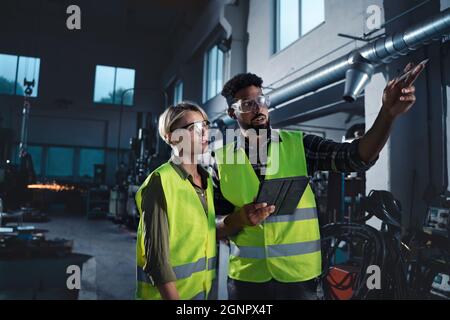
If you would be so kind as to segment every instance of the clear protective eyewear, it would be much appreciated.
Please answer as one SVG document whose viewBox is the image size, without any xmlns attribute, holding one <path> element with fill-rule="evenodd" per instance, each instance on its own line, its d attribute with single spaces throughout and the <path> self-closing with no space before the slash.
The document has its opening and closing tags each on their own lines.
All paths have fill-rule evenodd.
<svg viewBox="0 0 450 320">
<path fill-rule="evenodd" d="M 256 110 L 261 107 L 267 107 L 267 109 L 270 105 L 270 96 L 261 95 L 253 99 L 244 99 L 246 100 L 241 99 L 232 104 L 231 107 L 237 111 L 241 113 L 247 113 Z"/>
<path fill-rule="evenodd" d="M 177 129 L 185 129 L 190 131 L 194 131 L 198 133 L 202 133 L 204 128 L 206 131 L 210 126 L 210 122 L 207 120 L 203 120 L 201 121 L 196 121 L 179 128 Z"/>
</svg>

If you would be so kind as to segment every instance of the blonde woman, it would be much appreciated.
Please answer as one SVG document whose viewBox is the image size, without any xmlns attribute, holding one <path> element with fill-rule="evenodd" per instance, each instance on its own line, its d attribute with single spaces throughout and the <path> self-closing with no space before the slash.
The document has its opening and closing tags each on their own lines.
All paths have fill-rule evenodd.
<svg viewBox="0 0 450 320">
<path fill-rule="evenodd" d="M 199 155 L 207 151 L 209 122 L 206 113 L 197 104 L 190 102 L 184 102 L 170 107 L 159 117 L 159 131 L 161 138 L 173 148 L 173 155 L 168 161 L 150 174 L 136 194 L 136 201 L 140 214 L 140 220 L 137 237 L 137 282 L 136 299 L 206 299 L 211 288 L 212 281 L 215 276 L 216 260 L 216 228 L 212 181 L 207 171 L 198 164 L 196 160 Z M 242 210 L 231 214 L 230 224 L 220 223 L 218 227 L 220 237 L 237 232 L 246 225 L 254 225 L 259 223 L 274 211 L 274 207 L 263 204 L 249 204 Z"/>
</svg>

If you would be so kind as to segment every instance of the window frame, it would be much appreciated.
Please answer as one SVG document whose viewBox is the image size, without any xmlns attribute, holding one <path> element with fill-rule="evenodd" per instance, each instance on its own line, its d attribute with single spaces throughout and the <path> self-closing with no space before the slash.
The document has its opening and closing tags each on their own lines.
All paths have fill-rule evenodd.
<svg viewBox="0 0 450 320">
<path fill-rule="evenodd" d="M 44 172 L 45 177 L 52 179 L 69 180 L 73 180 L 76 176 L 76 172 L 77 152 L 76 147 L 71 146 L 49 145 L 47 147 L 46 145 L 45 174 Z M 49 174 L 50 158 L 50 153 L 51 149 L 65 149 L 69 150 L 72 154 L 71 165 L 71 175 L 66 176 L 64 175 L 59 175 Z"/>
<path fill-rule="evenodd" d="M 37 85 L 33 88 L 33 93 L 37 94 L 34 96 L 32 95 L 28 97 L 31 98 L 38 98 L 39 86 L 40 80 L 41 62 L 41 58 L 39 57 L 28 56 L 20 55 L 5 53 L 0 53 L 2 55 L 6 55 L 10 56 L 15 57 L 16 60 L 15 65 L 15 73 L 14 86 L 13 93 L 8 93 L 0 92 L 0 95 L 17 96 L 22 97 L 26 96 L 24 91 L 23 95 L 17 93 L 18 84 L 19 84 L 18 80 L 19 70 L 21 58 L 35 59 L 39 61 L 39 66 L 37 74 L 37 78 L 34 79 L 35 80 Z M 24 90 L 25 92 L 25 87 Z"/>
<path fill-rule="evenodd" d="M 173 96 L 173 105 L 175 105 L 183 101 L 184 93 L 184 84 L 183 80 L 179 79 L 174 83 Z M 181 88 L 181 90 L 178 89 Z"/>
<path fill-rule="evenodd" d="M 222 86 L 225 79 L 226 61 L 226 52 L 222 51 L 218 45 L 219 44 L 215 44 L 211 46 L 205 52 L 203 58 L 203 85 L 202 102 L 205 103 L 217 96 L 221 91 L 220 87 Z M 215 48 L 217 53 L 215 57 L 216 63 L 215 68 L 216 68 L 215 72 L 216 78 L 212 81 L 209 76 L 210 76 L 210 62 L 209 55 Z M 213 91 L 216 93 L 210 96 L 210 92 L 213 81 L 217 82 Z M 221 65 L 221 78 L 218 77 L 219 72 L 220 68 L 219 69 L 220 64 L 219 61 L 220 53 L 222 54 Z"/>
<path fill-rule="evenodd" d="M 93 177 L 87 177 L 80 175 L 82 166 L 81 156 L 82 150 L 92 150 L 101 151 L 103 155 L 103 163 L 98 163 L 108 167 L 108 152 L 112 152 L 106 147 L 95 146 L 97 147 L 77 145 L 79 146 L 72 146 L 55 144 L 37 143 L 28 144 L 28 148 L 41 148 L 40 163 L 40 169 L 38 173 L 36 169 L 35 157 L 32 158 L 36 176 L 37 178 L 53 179 L 63 181 L 71 181 L 75 182 L 84 181 L 89 181 L 93 179 Z M 53 148 L 60 148 L 71 149 L 73 153 L 72 166 L 71 165 L 72 175 L 70 176 L 63 176 L 51 175 L 48 173 L 49 165 L 49 149 Z M 18 166 L 20 165 L 20 161 L 18 153 L 19 151 L 19 144 L 16 144 L 11 150 L 11 155 L 10 160 L 14 165 Z"/>
<path fill-rule="evenodd" d="M 105 149 L 106 148 L 92 147 L 77 147 L 75 156 L 76 161 L 76 165 L 74 177 L 77 177 L 78 180 L 82 180 L 87 178 L 90 179 L 94 179 L 95 173 L 94 171 L 92 175 L 92 176 L 87 175 L 89 176 L 82 175 L 82 168 L 84 167 L 82 161 L 82 155 L 83 151 L 100 151 L 102 155 L 103 161 L 102 163 L 94 163 L 94 165 L 98 164 L 107 166 L 106 165 L 107 160 L 106 162 L 107 153 Z M 94 170 L 94 167 L 90 169 Z"/>
<path fill-rule="evenodd" d="M 119 100 L 116 104 L 116 93 L 117 89 L 116 87 L 117 83 L 117 79 L 118 69 L 131 70 L 133 70 L 134 74 L 133 81 L 133 86 L 129 88 L 125 88 L 125 90 L 133 88 L 135 88 L 136 78 L 136 69 L 128 67 L 118 67 L 100 64 L 95 65 L 94 87 L 92 100 L 94 104 L 112 105 L 117 106 L 122 106 L 121 96 Z M 112 91 L 112 102 L 108 102 L 96 101 L 95 98 L 98 66 L 99 67 L 110 68 L 114 69 L 114 75 Z M 133 91 L 132 102 L 133 103 L 129 104 L 123 103 L 123 106 L 129 107 L 133 107 L 135 103 L 134 95 Z M 103 98 L 100 99 L 104 99 L 104 96 Z"/>
<path fill-rule="evenodd" d="M 276 55 L 276 54 L 285 50 L 304 37 L 325 23 L 326 19 L 325 14 L 325 9 L 326 1 L 324 0 L 324 11 L 323 13 L 324 19 L 314 27 L 306 32 L 302 34 L 302 16 L 303 0 L 297 0 L 299 4 L 298 15 L 298 37 L 293 41 L 281 49 L 280 43 L 281 45 L 280 28 L 280 2 L 283 0 L 273 0 L 273 13 L 272 17 L 273 25 L 273 39 L 272 43 L 273 49 L 272 55 Z"/>
</svg>

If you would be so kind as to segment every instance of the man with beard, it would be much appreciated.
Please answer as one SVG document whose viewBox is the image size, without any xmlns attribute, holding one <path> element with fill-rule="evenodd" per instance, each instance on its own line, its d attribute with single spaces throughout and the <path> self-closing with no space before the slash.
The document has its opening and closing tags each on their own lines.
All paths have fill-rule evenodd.
<svg viewBox="0 0 450 320">
<path fill-rule="evenodd" d="M 299 131 L 274 130 L 270 126 L 268 107 L 270 102 L 268 97 L 262 91 L 263 80 L 253 73 L 238 74 L 225 84 L 222 94 L 227 100 L 229 116 L 238 122 L 243 139 L 228 143 L 222 148 L 216 151 L 217 171 L 219 179 L 215 193 L 216 215 L 239 210 L 247 204 L 254 202 L 261 181 L 270 179 L 312 175 L 319 170 L 339 172 L 367 171 L 375 163 L 389 136 L 394 120 L 400 115 L 407 112 L 415 102 L 415 89 L 412 85 L 425 66 L 409 64 L 404 71 L 413 70 L 406 79 L 395 79 L 389 82 L 383 93 L 381 109 L 375 123 L 363 137 L 350 143 L 339 143 L 313 135 L 307 135 Z M 321 274 L 321 255 L 319 226 L 314 195 L 309 185 L 302 196 L 294 214 L 270 216 L 260 225 L 245 227 L 231 237 L 228 282 L 229 297 L 234 300 L 249 299 L 313 299 L 315 278 Z M 229 215 L 217 222 L 237 231 L 236 226 L 241 223 Z M 252 144 L 252 134 L 265 143 L 260 143 L 259 154 L 254 158 L 255 148 Z M 226 163 L 228 159 L 235 159 L 240 155 L 247 159 L 255 159 L 259 161 L 246 161 L 242 164 L 236 163 Z M 266 165 L 277 160 L 278 171 L 266 175 Z M 270 159 L 276 147 L 278 159 Z M 231 153 L 233 158 L 226 157 Z M 266 157 L 266 161 L 259 160 Z"/>
</svg>

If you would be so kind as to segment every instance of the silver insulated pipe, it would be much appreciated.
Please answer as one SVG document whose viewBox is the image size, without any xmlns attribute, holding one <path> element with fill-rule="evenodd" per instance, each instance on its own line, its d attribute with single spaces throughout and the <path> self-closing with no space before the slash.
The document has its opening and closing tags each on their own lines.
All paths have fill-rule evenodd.
<svg viewBox="0 0 450 320">
<path fill-rule="evenodd" d="M 270 93 L 272 106 L 276 106 L 291 100 L 305 94 L 316 90 L 345 78 L 346 79 L 343 99 L 350 102 L 355 101 L 369 82 L 376 67 L 384 63 L 388 63 L 393 60 L 435 40 L 438 40 L 448 32 L 450 32 L 450 8 L 402 32 L 396 33 L 390 36 L 385 36 L 347 54 L 275 90 Z"/>
</svg>

